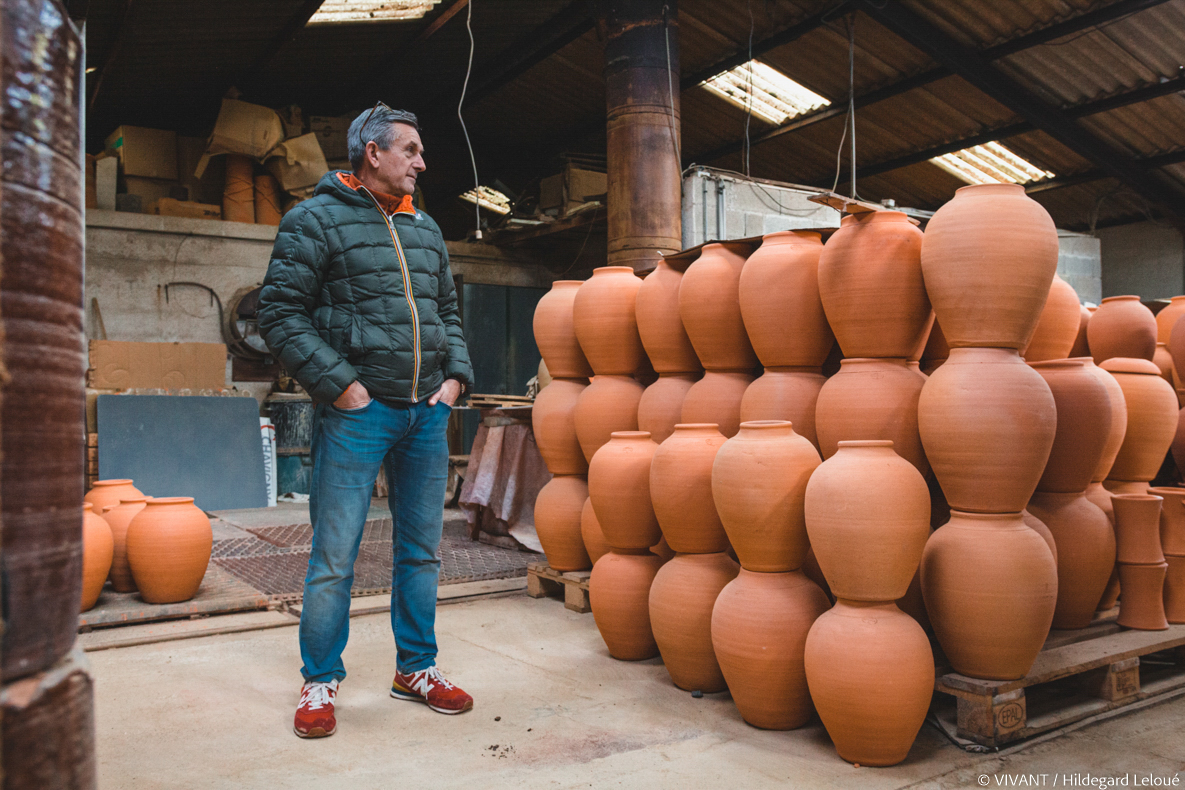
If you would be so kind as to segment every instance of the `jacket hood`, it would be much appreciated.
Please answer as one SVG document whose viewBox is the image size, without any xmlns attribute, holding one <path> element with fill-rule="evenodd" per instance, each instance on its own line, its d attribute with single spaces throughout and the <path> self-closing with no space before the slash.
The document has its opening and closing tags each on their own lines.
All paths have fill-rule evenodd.
<svg viewBox="0 0 1185 790">
<path fill-rule="evenodd" d="M 331 170 L 321 177 L 314 191 L 314 196 L 330 194 L 348 205 L 364 207 L 373 207 L 373 203 L 364 195 L 342 183 L 339 174 L 350 172 L 339 170 Z"/>
</svg>

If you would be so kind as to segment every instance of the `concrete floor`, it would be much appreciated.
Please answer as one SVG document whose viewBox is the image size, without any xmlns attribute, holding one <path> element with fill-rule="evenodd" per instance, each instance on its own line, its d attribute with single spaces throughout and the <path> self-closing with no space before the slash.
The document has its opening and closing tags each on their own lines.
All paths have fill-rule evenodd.
<svg viewBox="0 0 1185 790">
<path fill-rule="evenodd" d="M 384 613 L 355 617 L 345 659 L 350 674 L 338 694 L 338 734 L 320 741 L 301 741 L 290 730 L 300 685 L 296 629 L 285 627 L 91 652 L 95 679 L 100 788 L 578 788 L 861 788 L 1014 786 L 1029 774 L 1028 786 L 1064 786 L 1066 773 L 1099 776 L 1152 775 L 1185 785 L 1185 697 L 1085 727 L 1011 753 L 976 756 L 954 746 L 929 725 L 925 725 L 906 763 L 888 769 L 856 768 L 838 759 L 819 722 L 794 732 L 765 732 L 744 725 L 727 693 L 696 699 L 674 687 L 660 662 L 624 663 L 609 658 L 591 616 L 569 612 L 558 601 L 514 595 L 441 606 L 437 626 L 442 669 L 476 697 L 475 710 L 454 718 L 437 714 L 420 705 L 391 699 L 386 693 L 395 662 L 388 617 Z"/>
</svg>

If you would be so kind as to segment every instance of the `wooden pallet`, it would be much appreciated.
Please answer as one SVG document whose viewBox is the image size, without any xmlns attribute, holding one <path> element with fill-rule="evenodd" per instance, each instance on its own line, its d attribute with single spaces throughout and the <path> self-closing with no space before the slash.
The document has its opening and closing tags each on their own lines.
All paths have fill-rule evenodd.
<svg viewBox="0 0 1185 790">
<path fill-rule="evenodd" d="M 592 571 L 560 572 L 552 569 L 545 563 L 530 563 L 528 567 L 527 584 L 527 595 L 533 598 L 539 598 L 550 595 L 555 596 L 562 595 L 567 609 L 580 613 L 591 612 L 588 581 Z"/>
</svg>

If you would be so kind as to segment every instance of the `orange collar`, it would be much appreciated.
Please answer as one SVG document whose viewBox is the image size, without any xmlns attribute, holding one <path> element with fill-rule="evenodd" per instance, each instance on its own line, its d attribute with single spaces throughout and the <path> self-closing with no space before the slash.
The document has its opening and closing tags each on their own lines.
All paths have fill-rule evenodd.
<svg viewBox="0 0 1185 790">
<path fill-rule="evenodd" d="M 369 190 L 387 214 L 392 215 L 399 213 L 416 214 L 411 194 L 400 197 L 375 191 Z M 356 191 L 364 187 L 361 181 L 352 173 L 338 172 L 338 178 L 344 185 Z"/>
</svg>

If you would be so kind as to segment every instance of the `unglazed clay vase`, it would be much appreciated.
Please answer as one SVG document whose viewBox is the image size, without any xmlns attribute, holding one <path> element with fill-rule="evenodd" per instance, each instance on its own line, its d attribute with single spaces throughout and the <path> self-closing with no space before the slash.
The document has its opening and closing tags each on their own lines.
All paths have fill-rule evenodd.
<svg viewBox="0 0 1185 790">
<path fill-rule="evenodd" d="M 961 187 L 952 200 L 942 206 L 927 223 L 921 256 L 926 288 L 949 346 L 953 347 L 992 347 L 1022 349 L 1028 344 L 1046 302 L 1057 265 L 1059 245 L 1057 231 L 1046 209 L 1026 195 L 1022 184 L 987 184 Z"/>
<path fill-rule="evenodd" d="M 1083 358 L 1085 370 L 1095 376 L 1106 387 L 1111 407 L 1111 420 L 1106 442 L 1098 464 L 1092 477 L 1092 484 L 1101 482 L 1106 479 L 1123 443 L 1127 428 L 1127 408 L 1123 390 L 1113 375 L 1094 364 L 1093 359 Z M 1109 499 L 1105 507 L 1099 501 L 1095 503 L 1110 513 Z"/>
<path fill-rule="evenodd" d="M 148 498 L 141 494 L 125 494 L 126 498 L 115 507 L 107 506 L 101 515 L 109 524 L 113 539 L 113 560 L 110 567 L 109 576 L 114 592 L 135 592 L 136 586 L 127 559 L 126 536 L 129 524 L 135 515 L 144 508 Z"/>
<path fill-rule="evenodd" d="M 1179 411 L 1177 430 L 1170 448 L 1171 453 L 1178 470 L 1185 470 L 1185 420 Z M 1185 476 L 1185 471 L 1181 472 Z M 1185 408 L 1181 411 L 1185 412 Z"/>
<path fill-rule="evenodd" d="M 1116 543 L 1114 531 L 1106 515 L 1093 503 L 1080 493 L 1049 493 L 1038 491 L 1033 495 L 1027 510 L 1042 522 L 1052 535 L 1057 548 L 1054 556 L 1057 566 L 1057 600 L 1052 627 L 1059 629 L 1079 629 L 1089 626 L 1112 573 L 1116 554 Z"/>
<path fill-rule="evenodd" d="M 701 379 L 690 387 L 684 398 L 679 423 L 715 423 L 724 437 L 733 437 L 739 429 L 741 403 L 745 393 L 755 379 L 748 372 L 713 370 L 708 370 Z"/>
<path fill-rule="evenodd" d="M 1168 555 L 1166 559 L 1166 574 L 1163 587 L 1164 591 L 1164 602 L 1166 621 L 1172 624 L 1185 624 L 1185 556 L 1174 556 Z"/>
<path fill-rule="evenodd" d="M 794 729 L 806 724 L 814 710 L 807 685 L 804 663 L 804 652 L 807 635 L 814 621 L 830 608 L 830 602 L 821 589 L 800 572 L 758 573 L 742 569 L 736 578 L 727 584 L 716 599 L 711 620 L 711 638 L 716 658 L 733 699 L 744 720 L 754 727 L 778 730 Z"/>
<path fill-rule="evenodd" d="M 597 376 L 579 396 L 574 412 L 576 434 L 584 456 L 589 462 L 600 447 L 609 441 L 612 431 L 638 431 L 638 409 L 645 387 L 630 376 Z"/>
<path fill-rule="evenodd" d="M 114 541 L 109 524 L 101 517 L 93 512 L 93 505 L 86 501 L 83 506 L 82 535 L 82 590 L 80 611 L 84 612 L 94 607 L 97 602 L 110 570 L 114 554 Z"/>
<path fill-rule="evenodd" d="M 599 449 L 590 464 L 588 479 L 588 494 L 607 544 L 613 549 L 638 551 L 647 550 L 660 539 L 661 533 L 651 504 L 650 487 L 650 469 L 653 456 L 658 447 L 651 439 L 649 432 L 614 432 L 610 441 Z"/>
<path fill-rule="evenodd" d="M 649 275 L 645 277 L 636 297 L 636 312 L 638 329 L 644 347 L 655 370 L 659 373 L 680 373 L 699 372 L 701 366 L 685 330 L 679 312 L 679 294 L 683 273 L 673 268 L 663 258 Z"/>
<path fill-rule="evenodd" d="M 929 334 L 925 348 L 920 359 L 921 368 L 928 376 L 949 357 L 950 349 L 936 317 Z"/>
<path fill-rule="evenodd" d="M 826 317 L 846 358 L 884 357 L 909 358 L 932 312 L 923 280 L 920 259 L 923 234 L 903 212 L 876 211 L 845 216 L 841 222 L 841 228 L 828 239 L 819 262 L 819 290 Z"/>
<path fill-rule="evenodd" d="M 1079 310 L 1079 325 L 1077 334 L 1074 345 L 1069 355 L 1071 357 L 1079 357 L 1090 356 L 1087 329 L 1092 313 L 1086 306 L 1082 305 Z"/>
<path fill-rule="evenodd" d="M 817 560 L 836 598 L 850 601 L 894 601 L 905 596 L 930 534 L 930 499 L 925 479 L 912 465 L 896 454 L 890 441 L 841 441 L 837 452 L 814 472 L 806 488 L 804 507 L 807 531 Z"/>
<path fill-rule="evenodd" d="M 1157 342 L 1157 322 L 1151 311 L 1141 303 L 1138 296 L 1128 295 L 1104 298 L 1088 324 L 1088 342 L 1092 356 L 1097 364 L 1101 365 L 1105 360 L 1118 357 L 1152 360 Z"/>
<path fill-rule="evenodd" d="M 83 501 L 91 503 L 95 513 L 102 515 L 106 508 L 118 506 L 122 499 L 130 499 L 144 496 L 142 492 L 135 488 L 131 479 L 112 479 L 96 481 L 84 497 Z"/>
<path fill-rule="evenodd" d="M 1118 494 L 1113 497 L 1118 564 L 1156 565 L 1164 561 L 1160 538 L 1160 519 L 1163 499 L 1159 496 L 1148 494 Z"/>
<path fill-rule="evenodd" d="M 650 548 L 651 553 L 658 557 L 664 564 L 675 557 L 675 553 L 666 542 L 665 537 L 662 537 L 659 542 Z"/>
<path fill-rule="evenodd" d="M 649 659 L 659 654 L 651 627 L 649 601 L 650 588 L 663 562 L 649 551 L 637 554 L 607 553 L 597 561 L 589 579 L 590 602 L 595 622 L 611 656 L 619 660 L 634 661 Z"/>
<path fill-rule="evenodd" d="M 1171 386 L 1162 379 L 1156 366 L 1148 360 L 1128 358 L 1114 358 L 1104 361 L 1100 367 L 1113 375 L 1123 392 L 1127 411 L 1126 431 L 1121 447 L 1107 476 L 1108 480 L 1135 482 L 1148 482 L 1156 476 L 1176 435 L 1179 412 L 1176 396 Z"/>
<path fill-rule="evenodd" d="M 1057 566 L 1042 537 L 1025 525 L 1019 513 L 972 513 L 953 510 L 951 521 L 933 533 L 927 543 L 921 565 L 921 579 L 926 608 L 936 635 L 954 670 L 970 677 L 995 680 L 1016 680 L 1027 675 L 1048 634 L 1057 605 Z"/>
<path fill-rule="evenodd" d="M 928 638 L 916 621 L 893 604 L 841 601 L 815 621 L 806 640 L 804 660 L 810 693 L 820 717 L 841 759 L 864 766 L 885 766 L 897 764 L 906 757 L 924 721 L 931 700 L 935 678 L 934 661 Z"/>
<path fill-rule="evenodd" d="M 580 396 L 589 385 L 586 379 L 560 379 L 554 379 L 536 395 L 532 410 L 532 424 L 537 447 L 549 471 L 554 475 L 577 475 L 587 473 L 588 465 L 577 436 L 575 421 L 576 405 Z"/>
<path fill-rule="evenodd" d="M 823 385 L 816 406 L 815 419 L 821 453 L 825 459 L 835 454 L 839 441 L 879 439 L 892 441 L 896 452 L 911 463 L 924 475 L 929 471 L 929 464 L 922 446 L 918 422 L 918 402 L 927 381 L 910 370 L 905 359 L 856 359 L 843 359 L 840 371 Z"/>
<path fill-rule="evenodd" d="M 1084 359 L 1030 363 L 1050 388 L 1056 407 L 1056 435 L 1043 473 L 1037 487 L 1041 491 L 1080 494 L 1086 490 L 1100 462 L 1110 434 L 1112 411 L 1111 398 L 1102 381 L 1086 369 Z"/>
<path fill-rule="evenodd" d="M 128 564 L 144 602 L 159 604 L 187 601 L 196 595 L 206 572 L 212 549 L 212 529 L 208 517 L 194 505 L 193 497 L 167 497 L 147 499 L 146 506 L 135 515 L 128 527 L 126 539 Z"/>
<path fill-rule="evenodd" d="M 1039 534 L 1046 543 L 1056 563 L 1057 562 L 1058 554 L 1055 540 L 1052 533 L 1046 525 L 1026 508 L 1021 513 L 1022 519 L 1027 526 Z M 949 521 L 949 511 L 945 520 Z M 1039 492 L 1033 494 L 1036 497 Z"/>
<path fill-rule="evenodd" d="M 1176 323 L 1185 313 L 1185 296 L 1178 295 L 1170 298 L 1170 304 L 1155 314 L 1155 318 L 1157 325 L 1157 342 L 1168 345 L 1172 331 Z"/>
<path fill-rule="evenodd" d="M 823 309 L 819 293 L 819 261 L 823 248 L 820 232 L 790 230 L 765 235 L 761 246 L 745 261 L 739 283 L 739 303 L 746 330 L 757 356 L 765 367 L 822 366 L 835 341 Z"/>
<path fill-rule="evenodd" d="M 667 669 L 675 685 L 688 691 L 717 692 L 725 690 L 726 683 L 713 649 L 711 630 L 713 608 L 719 593 L 739 574 L 739 566 L 724 553 L 692 554 L 677 553 L 674 558 L 661 567 L 650 589 L 650 618 L 654 636 Z"/>
<path fill-rule="evenodd" d="M 1185 556 L 1185 487 L 1156 487 L 1147 489 L 1147 494 L 1159 496 L 1163 499 L 1160 516 L 1159 529 L 1161 547 L 1164 555 Z"/>
<path fill-rule="evenodd" d="M 740 417 L 742 422 L 765 420 L 785 420 L 793 423 L 794 431 L 818 448 L 816 425 L 816 406 L 819 393 L 826 380 L 821 374 L 820 369 L 803 367 L 783 368 L 766 367 L 762 375 L 752 382 L 746 390 L 741 402 Z"/>
<path fill-rule="evenodd" d="M 582 539 L 590 560 L 593 565 L 603 556 L 611 550 L 605 539 L 590 500 L 586 500 L 581 510 L 580 529 Z"/>
<path fill-rule="evenodd" d="M 925 382 L 918 404 L 919 430 L 926 455 L 951 507 L 955 510 L 996 513 L 1018 513 L 1025 507 L 1044 471 L 1056 433 L 1057 415 L 1053 397 L 1043 377 L 1023 362 L 1015 350 L 1004 348 L 952 348 L 950 359 Z"/>
<path fill-rule="evenodd" d="M 1043 309 L 1028 346 L 1021 355 L 1030 363 L 1068 358 L 1073 349 L 1077 338 L 1081 318 L 1079 301 L 1076 292 L 1066 281 L 1055 275 Z"/>
<path fill-rule="evenodd" d="M 1154 564 L 1119 564 L 1119 574 L 1122 593 L 1120 600 L 1120 610 L 1116 622 L 1123 627 L 1139 630 L 1166 630 L 1169 624 L 1167 620 L 1164 604 L 1164 586 L 1168 566 L 1166 562 Z"/>
<path fill-rule="evenodd" d="M 724 443 L 717 452 L 712 469 L 712 489 L 716 510 L 742 567 L 760 573 L 775 573 L 796 570 L 802 565 L 809 546 L 803 513 L 803 504 L 808 481 L 821 462 L 818 452 L 810 442 L 796 434 L 789 421 L 756 421 L 742 423 L 738 434 Z"/>
<path fill-rule="evenodd" d="M 681 417 L 683 402 L 688 391 L 697 380 L 698 374 L 686 373 L 662 373 L 656 381 L 645 389 L 638 404 L 638 429 L 649 432 L 655 443 L 660 444 L 673 432 L 675 425 L 682 421 Z"/>
<path fill-rule="evenodd" d="M 739 305 L 739 280 L 750 245 L 739 243 L 714 243 L 703 246 L 700 257 L 686 269 L 679 291 L 680 318 L 703 367 L 709 370 L 740 370 L 753 368 L 758 361 L 746 332 Z"/>
<path fill-rule="evenodd" d="M 1161 377 L 1165 379 L 1175 390 L 1175 385 L 1173 375 L 1173 365 L 1171 356 L 1168 351 L 1165 343 L 1158 343 L 1155 350 L 1152 361 L 1158 367 Z"/>
<path fill-rule="evenodd" d="M 551 568 L 563 572 L 586 570 L 592 567 L 592 561 L 585 547 L 581 527 L 581 515 L 584 504 L 589 497 L 589 486 L 584 476 L 554 476 L 539 492 L 534 507 L 534 521 L 537 534 Z"/>
<path fill-rule="evenodd" d="M 583 281 L 561 280 L 552 283 L 552 287 L 537 303 L 533 320 L 533 327 L 536 344 L 551 376 L 555 378 L 586 378 L 593 373 L 577 339 L 574 327 L 573 302 Z"/>
<path fill-rule="evenodd" d="M 714 503 L 712 488 L 712 470 L 717 453 L 726 440 L 714 424 L 680 424 L 654 454 L 650 472 L 650 490 L 653 507 L 663 534 L 670 548 L 679 553 L 723 553 L 728 547 L 728 540 Z"/>
<path fill-rule="evenodd" d="M 1173 365 L 1178 377 L 1178 388 L 1180 388 L 1180 377 L 1185 368 L 1185 316 L 1181 316 L 1174 324 L 1167 346 L 1173 361 Z"/>
<path fill-rule="evenodd" d="M 593 371 L 598 375 L 633 375 L 642 365 L 645 354 L 641 341 L 635 314 L 635 300 L 642 281 L 629 266 L 605 266 L 594 269 L 591 277 L 579 287 L 573 303 L 574 328 L 581 347 Z"/>
</svg>

